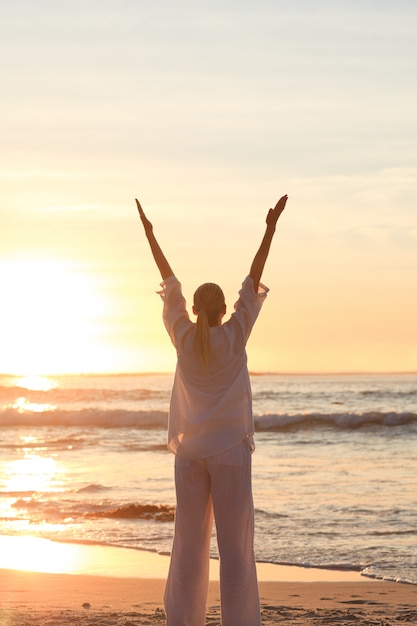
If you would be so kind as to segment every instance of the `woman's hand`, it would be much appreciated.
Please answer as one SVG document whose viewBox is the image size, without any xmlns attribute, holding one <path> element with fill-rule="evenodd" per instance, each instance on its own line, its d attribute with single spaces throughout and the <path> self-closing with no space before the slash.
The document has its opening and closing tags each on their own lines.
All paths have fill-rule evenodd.
<svg viewBox="0 0 417 626">
<path fill-rule="evenodd" d="M 277 221 L 279 217 L 283 211 L 285 207 L 288 197 L 287 195 L 283 195 L 277 203 L 274 209 L 271 208 L 268 213 L 266 220 L 267 226 L 275 229 Z"/>
<path fill-rule="evenodd" d="M 151 222 L 147 219 L 141 206 L 139 200 L 135 199 L 139 214 L 140 217 L 145 231 L 145 234 L 148 236 L 153 233 L 153 227 Z"/>
</svg>

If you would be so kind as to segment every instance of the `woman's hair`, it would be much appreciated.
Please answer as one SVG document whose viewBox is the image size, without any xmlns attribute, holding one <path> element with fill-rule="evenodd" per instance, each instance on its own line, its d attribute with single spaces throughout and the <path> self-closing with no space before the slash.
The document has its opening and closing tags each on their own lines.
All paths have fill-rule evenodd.
<svg viewBox="0 0 417 626">
<path fill-rule="evenodd" d="M 222 290 L 217 284 L 211 283 L 204 283 L 198 288 L 194 294 L 194 309 L 197 314 L 196 331 L 193 344 L 194 350 L 202 363 L 203 367 L 207 371 L 211 351 L 210 346 L 210 326 L 217 326 L 219 315 L 223 310 L 225 305 L 225 298 Z"/>
</svg>

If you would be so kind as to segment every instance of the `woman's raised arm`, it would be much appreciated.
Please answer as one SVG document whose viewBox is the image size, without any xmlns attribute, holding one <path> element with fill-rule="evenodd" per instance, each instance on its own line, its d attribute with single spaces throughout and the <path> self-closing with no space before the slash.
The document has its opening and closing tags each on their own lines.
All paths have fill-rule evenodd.
<svg viewBox="0 0 417 626">
<path fill-rule="evenodd" d="M 154 258 L 163 280 L 166 280 L 170 276 L 174 275 L 172 270 L 154 235 L 152 223 L 146 217 L 139 201 L 135 199 L 138 210 L 145 232 L 147 238 Z"/>
<path fill-rule="evenodd" d="M 253 278 L 255 292 L 257 292 L 260 280 L 262 275 L 266 260 L 268 256 L 273 236 L 275 232 L 276 224 L 278 219 L 285 207 L 288 197 L 287 195 L 283 195 L 274 208 L 269 210 L 266 220 L 266 230 L 260 246 L 253 260 L 249 275 Z"/>
</svg>

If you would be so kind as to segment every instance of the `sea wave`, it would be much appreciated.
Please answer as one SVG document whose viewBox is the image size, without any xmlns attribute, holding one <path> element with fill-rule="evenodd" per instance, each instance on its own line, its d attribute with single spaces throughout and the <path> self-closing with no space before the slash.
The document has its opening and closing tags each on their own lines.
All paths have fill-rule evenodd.
<svg viewBox="0 0 417 626">
<path fill-rule="evenodd" d="M 151 388 L 117 388 L 117 389 L 105 387 L 72 387 L 68 388 L 56 387 L 49 389 L 29 389 L 23 386 L 0 385 L 0 401 L 6 401 L 17 396 L 22 395 L 30 402 L 41 403 L 60 404 L 68 402 L 88 403 L 100 401 L 101 402 L 130 401 L 137 402 L 163 399 L 167 397 L 167 392 L 165 389 Z"/>
<path fill-rule="evenodd" d="M 66 499 L 65 501 L 48 498 L 46 494 L 36 494 L 24 497 L 20 496 L 10 505 L 16 515 L 12 519 L 25 519 L 29 516 L 33 519 L 45 519 L 56 522 L 71 521 L 78 519 L 108 519 L 131 520 L 150 520 L 158 522 L 170 522 L 174 521 L 175 507 L 167 504 L 137 503 L 125 503 L 105 502 L 101 503 L 81 501 Z M 10 497 L 10 493 L 0 493 L 0 496 Z M 8 520 L 4 516 L 1 521 Z"/>
<path fill-rule="evenodd" d="M 398 575 L 391 573 L 387 573 L 382 570 L 380 571 L 371 567 L 369 567 L 361 571 L 362 576 L 376 580 L 381 580 L 386 582 L 390 582 L 406 584 L 417 585 L 417 581 L 413 577 L 413 573 L 410 577 L 408 576 L 404 576 Z"/>
<path fill-rule="evenodd" d="M 112 488 L 99 484 L 95 483 L 93 483 L 84 487 L 77 489 L 77 493 L 96 493 L 108 490 Z"/>
<path fill-rule="evenodd" d="M 143 519 L 164 522 L 170 522 L 174 520 L 175 507 L 161 504 L 160 505 L 146 504 L 127 504 L 102 511 L 98 511 L 86 514 L 85 517 L 96 518 L 121 519 Z"/>
<path fill-rule="evenodd" d="M 321 413 L 279 414 L 271 413 L 255 416 L 255 422 L 256 430 L 261 431 L 268 431 L 285 430 L 297 428 L 332 427 L 340 429 L 353 429 L 370 426 L 383 426 L 388 427 L 408 425 L 417 423 L 417 414 L 410 412 L 383 412 L 374 411 L 361 413 L 347 412 Z"/>
<path fill-rule="evenodd" d="M 65 410 L 52 408 L 41 411 L 22 410 L 16 408 L 8 407 L 0 411 L 0 427 L 31 426 L 91 427 L 104 428 L 121 428 L 158 429 L 167 428 L 168 411 L 151 410 L 147 411 L 137 411 L 122 409 L 116 409 L 86 408 L 78 410 Z M 330 427 L 340 429 L 353 429 L 372 426 L 388 427 L 403 426 L 417 424 L 417 414 L 412 412 L 386 412 L 373 411 L 369 412 L 359 412 L 299 413 L 295 414 L 285 413 L 268 413 L 255 415 L 255 430 L 260 432 L 265 431 L 283 431 L 292 429 Z M 77 444 L 76 440 L 71 440 L 72 446 Z"/>
<path fill-rule="evenodd" d="M 131 427 L 146 429 L 157 428 L 166 428 L 167 422 L 167 411 L 135 411 L 123 409 L 104 409 L 86 408 L 78 410 L 72 410 L 52 409 L 41 411 L 22 410 L 10 407 L 0 410 L 0 426 L 45 426 L 78 427 L 118 428 Z"/>
<path fill-rule="evenodd" d="M 365 565 L 357 563 L 331 562 L 322 562 L 322 563 L 302 561 L 292 562 L 294 561 L 278 561 L 280 560 L 262 561 L 258 562 L 272 563 L 278 565 L 308 569 L 316 569 L 330 571 L 358 572 L 362 576 L 373 579 L 399 583 L 417 585 L 417 582 L 412 574 L 409 576 L 401 576 L 392 572 L 388 572 L 381 569 L 374 565 Z"/>
<path fill-rule="evenodd" d="M 65 438 L 60 438 L 44 440 L 41 443 L 39 440 L 31 441 L 20 441 L 11 443 L 9 442 L 1 442 L 0 448 L 6 450 L 19 450 L 23 448 L 26 450 L 39 450 L 40 448 L 49 450 L 76 449 L 82 447 L 85 441 L 84 437 L 63 437 Z M 9 426 L 12 424 L 3 424 L 0 416 L 0 426 Z M 19 423 L 15 424 L 19 426 Z"/>
</svg>

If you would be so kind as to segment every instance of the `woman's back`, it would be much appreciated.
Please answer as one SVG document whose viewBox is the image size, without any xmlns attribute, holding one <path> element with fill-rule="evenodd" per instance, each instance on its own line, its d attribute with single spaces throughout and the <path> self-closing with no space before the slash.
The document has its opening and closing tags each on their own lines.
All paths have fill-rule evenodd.
<svg viewBox="0 0 417 626">
<path fill-rule="evenodd" d="M 171 276 L 163 285 L 161 296 L 164 302 L 163 321 L 178 354 L 176 372 L 170 402 L 168 434 L 168 447 L 174 453 L 202 458 L 223 452 L 245 438 L 253 435 L 252 401 L 245 346 L 268 291 L 263 284 L 255 294 L 252 277 L 247 277 L 243 283 L 231 318 L 224 324 L 210 328 L 210 357 L 205 364 L 194 349 L 196 326 L 190 321 L 179 281 Z"/>
</svg>

